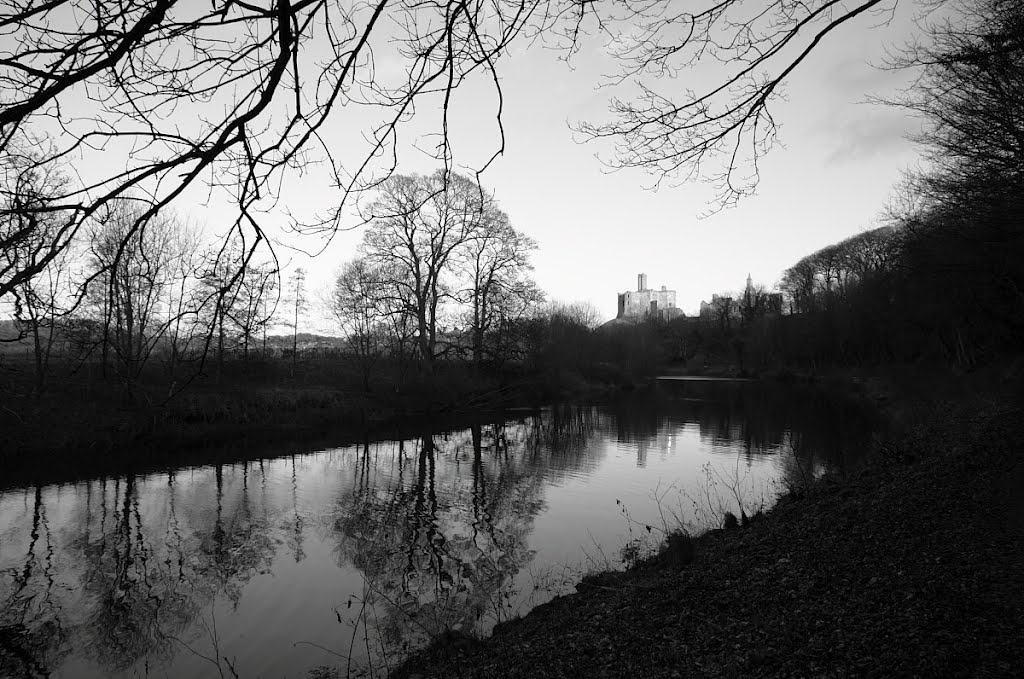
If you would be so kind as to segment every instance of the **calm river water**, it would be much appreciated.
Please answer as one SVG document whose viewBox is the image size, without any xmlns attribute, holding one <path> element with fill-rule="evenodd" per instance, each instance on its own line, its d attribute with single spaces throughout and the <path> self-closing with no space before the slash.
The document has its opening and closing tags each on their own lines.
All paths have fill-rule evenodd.
<svg viewBox="0 0 1024 679">
<path fill-rule="evenodd" d="M 456 431 L 430 432 L 410 440 L 374 442 L 270 459 L 10 490 L 0 493 L 0 676 L 109 677 L 240 677 L 381 676 L 408 650 L 444 627 L 485 634 L 494 624 L 570 590 L 586 570 L 621 566 L 623 556 L 653 548 L 663 528 L 683 524 L 693 532 L 719 523 L 724 510 L 768 508 L 782 489 L 823 472 L 851 467 L 870 444 L 871 424 L 865 413 L 821 394 L 750 383 L 665 380 L 654 389 L 602 406 L 561 406 Z"/>
</svg>

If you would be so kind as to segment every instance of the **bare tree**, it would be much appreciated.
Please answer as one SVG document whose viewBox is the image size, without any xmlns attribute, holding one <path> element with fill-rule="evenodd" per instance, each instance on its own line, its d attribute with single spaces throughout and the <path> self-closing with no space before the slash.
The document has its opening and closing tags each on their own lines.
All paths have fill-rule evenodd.
<svg viewBox="0 0 1024 679">
<path fill-rule="evenodd" d="M 22 155 L 14 154 L 0 160 L 0 291 L 0 302 L 9 302 L 13 307 L 14 316 L 18 323 L 18 334 L 12 339 L 19 340 L 26 334 L 32 338 L 36 393 L 41 392 L 44 388 L 59 318 L 74 306 L 70 281 L 71 264 L 66 247 L 60 247 L 51 253 L 54 242 L 67 239 L 62 232 L 66 219 L 65 213 L 50 210 L 50 200 L 68 181 L 65 174 L 34 167 L 34 154 Z"/>
<path fill-rule="evenodd" d="M 228 319 L 230 310 L 237 294 L 237 282 L 244 266 L 241 262 L 236 261 L 239 257 L 239 252 L 235 244 L 229 241 L 223 248 L 208 248 L 204 251 L 200 285 L 199 325 L 204 338 L 201 364 L 205 363 L 211 345 L 215 346 L 216 376 L 218 382 L 222 377 L 230 327 Z"/>
<path fill-rule="evenodd" d="M 37 276 L 43 273 L 71 244 L 74 233 L 72 226 L 75 214 L 59 205 L 59 197 L 68 190 L 70 183 L 63 163 L 42 163 L 44 145 L 40 142 L 20 135 L 12 135 L 0 148 L 0 301 L 20 286 L 24 289 Z"/>
<path fill-rule="evenodd" d="M 536 301 L 536 288 L 528 277 L 532 267 L 529 261 L 530 253 L 537 249 L 536 242 L 513 228 L 506 214 L 494 207 L 480 220 L 477 231 L 467 242 L 461 254 L 462 264 L 467 286 L 459 296 L 467 302 L 472 356 L 477 365 L 484 361 L 485 339 L 490 332 L 509 320 L 522 317 L 528 305 Z"/>
<path fill-rule="evenodd" d="M 757 319 L 765 316 L 770 310 L 770 292 L 763 284 L 751 284 L 744 291 L 740 304 L 739 312 L 744 325 L 748 325 Z"/>
<path fill-rule="evenodd" d="M 293 375 L 296 367 L 298 350 L 297 345 L 297 338 L 299 331 L 300 320 L 308 305 L 306 286 L 306 270 L 302 267 L 297 267 L 289 279 L 289 285 L 290 295 L 289 304 L 291 308 L 292 318 L 289 323 L 293 328 L 292 365 Z"/>
<path fill-rule="evenodd" d="M 1024 220 L 1024 7 L 1013 0 L 960 0 L 949 13 L 926 24 L 920 39 L 895 60 L 894 66 L 914 68 L 920 76 L 895 103 L 919 115 L 923 124 L 916 140 L 925 153 L 926 165 L 907 182 L 914 200 L 903 199 L 904 209 L 894 219 L 907 233 L 901 259 L 909 284 L 920 286 L 912 297 L 939 297 L 941 302 L 929 300 L 935 326 L 944 326 L 932 333 L 952 361 L 970 366 L 979 355 L 998 346 L 1018 346 L 1024 338 Z"/>
<path fill-rule="evenodd" d="M 816 268 L 812 260 L 812 256 L 806 256 L 784 272 L 780 286 L 789 301 L 791 313 L 804 313 L 814 311 L 816 307 L 815 295 L 816 291 Z"/>
<path fill-rule="evenodd" d="M 194 345 L 205 334 L 200 319 L 203 303 L 203 291 L 201 277 L 203 273 L 204 262 L 199 229 L 194 225 L 182 222 L 173 235 L 173 249 L 177 256 L 173 261 L 167 293 L 167 304 L 166 311 L 169 323 L 167 338 L 169 343 L 168 354 L 169 373 L 173 381 L 180 362 L 189 356 Z"/>
<path fill-rule="evenodd" d="M 858 281 L 864 281 L 871 277 L 885 273 L 895 266 L 899 253 L 901 234 L 897 229 L 891 226 L 885 226 L 860 233 L 845 240 L 838 244 L 843 260 L 843 264 L 849 275 Z"/>
<path fill-rule="evenodd" d="M 393 176 L 382 185 L 380 195 L 369 207 L 368 224 L 361 250 L 371 264 L 391 274 L 385 284 L 395 291 L 416 329 L 417 350 L 425 375 L 432 376 L 439 353 L 438 338 L 439 321 L 456 289 L 454 277 L 458 254 L 481 230 L 484 222 L 490 220 L 494 201 L 476 182 L 464 176 L 440 170 L 429 176 Z"/>
<path fill-rule="evenodd" d="M 345 264 L 338 273 L 327 300 L 327 308 L 347 337 L 351 349 L 360 367 L 364 389 L 370 391 L 370 373 L 387 348 L 385 335 L 390 313 L 383 287 L 383 274 L 372 267 L 365 258 L 358 258 Z"/>
<path fill-rule="evenodd" d="M 260 215 L 275 208 L 284 174 L 298 167 L 323 168 L 325 183 L 341 193 L 335 211 L 297 217 L 296 224 L 309 230 L 334 229 L 351 193 L 373 186 L 395 169 L 399 133 L 421 99 L 437 104 L 435 156 L 448 167 L 452 161 L 448 114 L 456 89 L 476 71 L 491 83 L 501 97 L 496 63 L 514 38 L 530 26 L 541 28 L 552 19 L 550 0 L 496 0 L 492 2 L 421 2 L 413 0 L 337 3 L 326 0 L 275 0 L 261 4 L 228 0 L 192 4 L 170 0 L 57 0 L 41 3 L 6 3 L 0 12 L 0 155 L 8 155 L 27 134 L 50 132 L 53 146 L 32 162 L 43 173 L 65 162 L 75 162 L 83 184 L 65 188 L 52 202 L 69 217 L 58 238 L 51 238 L 40 257 L 24 261 L 0 278 L 0 296 L 24 277 L 34 275 L 111 201 L 144 194 L 150 201 L 122 237 L 127 241 L 145 222 L 193 188 L 209 189 L 234 204 L 236 217 L 226 238 L 247 233 L 246 242 L 254 251 L 264 239 Z M 332 148 L 331 133 L 361 125 L 365 146 L 347 145 L 344 159 Z M 503 148 L 500 102 L 496 108 L 496 156 Z M 363 128 L 365 106 L 380 122 Z M 356 116 L 357 123 L 344 125 L 345 116 Z"/>
<path fill-rule="evenodd" d="M 25 331 L 32 340 L 35 378 L 35 393 L 40 393 L 46 388 L 53 349 L 56 343 L 64 341 L 63 321 L 74 306 L 75 288 L 72 278 L 73 273 L 69 258 L 69 251 L 65 250 L 49 261 L 44 269 L 32 279 L 19 284 L 11 293 L 14 303 L 14 315 L 18 323 L 20 333 Z"/>
<path fill-rule="evenodd" d="M 751 194 L 757 186 L 760 158 L 777 142 L 777 125 L 769 107 L 782 96 L 786 81 L 830 35 L 854 20 L 880 22 L 892 12 L 898 0 L 708 0 L 682 4 L 668 0 L 649 0 L 644 2 L 580 3 L 579 23 L 569 28 L 573 45 L 577 45 L 578 28 L 590 10 L 605 33 L 622 68 L 610 84 L 631 86 L 628 95 L 611 100 L 611 121 L 580 124 L 579 129 L 587 138 L 610 138 L 617 142 L 617 154 L 609 163 L 615 168 L 641 168 L 655 175 L 657 185 L 668 180 L 704 178 L 717 186 L 716 208 L 728 206 Z M 698 89 L 685 85 L 681 77 L 700 66 L 707 67 L 708 84 Z"/>
<path fill-rule="evenodd" d="M 555 301 L 551 301 L 547 306 L 543 313 L 552 320 L 578 326 L 590 331 L 599 327 L 604 320 L 599 309 L 589 302 L 574 302 L 570 303 Z"/>
<path fill-rule="evenodd" d="M 720 330 L 728 336 L 732 333 L 734 321 L 738 314 L 739 306 L 733 294 L 727 293 L 723 293 L 714 304 L 714 318 Z"/>
<path fill-rule="evenodd" d="M 813 254 L 811 260 L 816 272 L 817 295 L 822 299 L 821 306 L 827 310 L 831 308 L 836 300 L 838 295 L 841 291 L 841 284 L 843 268 L 843 258 L 839 249 L 836 245 L 829 245 Z"/>
<path fill-rule="evenodd" d="M 959 0 L 953 10 L 928 21 L 923 27 L 922 35 L 891 60 L 890 66 L 899 69 L 914 69 L 920 76 L 900 96 L 887 102 L 917 114 L 923 122 L 922 130 L 914 138 L 925 152 L 929 167 L 928 175 L 948 180 L 961 180 L 975 175 L 1020 177 L 1024 161 L 1024 69 L 1019 65 L 1024 49 L 1024 10 L 1016 0 Z M 926 188 L 918 182 L 917 190 Z"/>
<path fill-rule="evenodd" d="M 222 375 L 225 354 L 241 349 L 243 357 L 247 359 L 256 334 L 262 330 L 265 338 L 265 327 L 272 322 L 278 299 L 278 268 L 273 260 L 257 264 L 253 251 L 241 240 L 234 239 L 205 252 L 200 289 L 200 319 L 199 326 L 205 339 L 201 356 L 204 361 L 210 345 L 215 343 L 215 354 L 218 376 Z"/>
<path fill-rule="evenodd" d="M 161 314 L 161 306 L 170 283 L 175 261 L 180 254 L 174 250 L 177 221 L 172 215 L 158 215 L 139 225 L 138 215 L 150 211 L 147 203 L 129 199 L 123 199 L 106 205 L 97 219 L 90 235 L 88 288 L 94 304 L 102 315 L 103 339 L 103 360 L 106 365 L 108 347 L 114 351 L 119 377 L 129 392 L 151 354 L 171 324 L 167 314 Z"/>
<path fill-rule="evenodd" d="M 531 278 L 524 275 L 507 286 L 502 286 L 492 298 L 490 308 L 493 317 L 490 325 L 489 338 L 485 335 L 486 348 L 495 367 L 499 367 L 507 361 L 517 358 L 522 358 L 525 350 L 523 343 L 524 324 L 544 303 L 545 295 Z"/>
<path fill-rule="evenodd" d="M 237 283 L 238 291 L 227 314 L 240 335 L 243 359 L 248 360 L 251 346 L 257 334 L 262 331 L 265 337 L 267 325 L 271 325 L 276 308 L 278 288 L 278 271 L 272 263 L 260 265 L 248 265 L 244 267 Z"/>
</svg>

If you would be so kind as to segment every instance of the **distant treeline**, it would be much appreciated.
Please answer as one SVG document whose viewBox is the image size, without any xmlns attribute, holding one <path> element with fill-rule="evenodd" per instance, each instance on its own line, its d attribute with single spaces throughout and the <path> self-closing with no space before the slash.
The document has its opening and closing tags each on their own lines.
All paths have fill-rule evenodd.
<svg viewBox="0 0 1024 679">
<path fill-rule="evenodd" d="M 714 313 L 654 329 L 666 358 L 734 364 L 745 370 L 784 366 L 807 369 L 831 365 L 857 365 L 869 362 L 939 360 L 963 368 L 1024 347 L 1024 6 L 1014 0 L 980 0 L 964 4 L 962 16 L 932 28 L 928 39 L 897 59 L 895 65 L 919 70 L 919 80 L 894 104 L 910 110 L 923 121 L 922 131 L 915 139 L 924 151 L 925 168 L 907 174 L 883 213 L 886 224 L 810 254 L 785 271 L 781 281 L 785 314 L 752 313 L 753 303 L 740 299 L 732 314 Z"/>
</svg>

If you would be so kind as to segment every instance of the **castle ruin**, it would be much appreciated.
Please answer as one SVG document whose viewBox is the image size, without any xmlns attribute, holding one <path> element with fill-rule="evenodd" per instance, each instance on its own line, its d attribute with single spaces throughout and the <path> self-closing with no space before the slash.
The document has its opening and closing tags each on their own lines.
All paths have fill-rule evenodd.
<svg viewBox="0 0 1024 679">
<path fill-rule="evenodd" d="M 648 289 L 646 273 L 639 273 L 637 279 L 637 290 L 618 293 L 618 309 L 616 318 L 626 320 L 641 320 L 648 317 L 669 320 L 683 315 L 683 311 L 676 306 L 676 290 L 669 290 L 664 286 L 659 290 Z"/>
</svg>

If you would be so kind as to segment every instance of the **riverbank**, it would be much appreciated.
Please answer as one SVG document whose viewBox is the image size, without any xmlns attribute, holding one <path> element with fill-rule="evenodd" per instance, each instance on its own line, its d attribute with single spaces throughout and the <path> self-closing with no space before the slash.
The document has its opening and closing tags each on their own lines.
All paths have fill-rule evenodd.
<svg viewBox="0 0 1024 679">
<path fill-rule="evenodd" d="M 587 578 L 576 594 L 561 597 L 517 620 L 498 627 L 489 640 L 448 639 L 411 658 L 392 677 L 488 677 L 993 676 L 1018 676 L 1024 668 L 1024 561 L 1022 557 L 1024 412 L 1012 396 L 967 395 L 954 401 L 912 400 L 890 391 L 905 431 L 859 471 L 843 479 L 824 479 L 800 495 L 783 498 L 773 510 L 744 527 L 710 533 L 696 539 L 694 562 L 681 568 L 657 561 L 625 573 L 606 573 Z M 874 386 L 876 398 L 886 391 Z"/>
<path fill-rule="evenodd" d="M 594 399 L 634 385 L 623 380 L 604 382 L 568 377 L 556 380 L 527 375 L 478 375 L 463 371 L 439 375 L 432 382 L 381 380 L 368 390 L 353 386 L 351 379 L 332 379 L 332 374 L 306 366 L 306 377 L 271 380 L 236 374 L 221 381 L 201 379 L 167 399 L 167 384 L 140 385 L 130 400 L 126 400 L 118 385 L 71 379 L 38 396 L 27 396 L 28 388 L 10 389 L 0 399 L 0 464 L 4 468 L 0 488 L 55 483 L 83 478 L 286 455 L 326 447 L 374 440 L 411 438 L 446 428 L 457 428 L 490 416 L 500 420 L 513 410 L 531 410 L 560 399 Z"/>
</svg>

